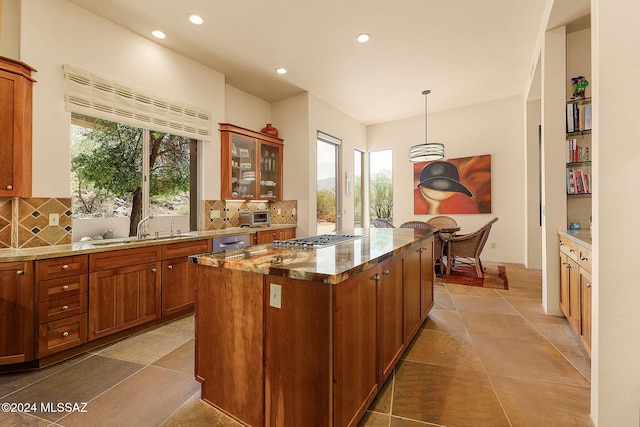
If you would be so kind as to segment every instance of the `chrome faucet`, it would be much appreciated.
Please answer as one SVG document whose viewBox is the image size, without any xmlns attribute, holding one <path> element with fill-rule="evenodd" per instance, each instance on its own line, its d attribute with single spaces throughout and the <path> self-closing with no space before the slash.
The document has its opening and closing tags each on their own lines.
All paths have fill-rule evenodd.
<svg viewBox="0 0 640 427">
<path fill-rule="evenodd" d="M 154 216 L 152 215 L 148 215 L 148 216 L 139 221 L 138 225 L 137 226 L 137 238 L 140 239 L 144 238 L 144 237 L 149 234 L 143 232 L 143 225 L 147 222 L 154 218 Z"/>
</svg>

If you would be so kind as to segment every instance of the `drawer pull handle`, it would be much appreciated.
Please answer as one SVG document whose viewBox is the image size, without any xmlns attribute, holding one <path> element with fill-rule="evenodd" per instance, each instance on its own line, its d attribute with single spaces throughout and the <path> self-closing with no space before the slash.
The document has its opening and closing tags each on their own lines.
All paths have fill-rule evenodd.
<svg viewBox="0 0 640 427">
<path fill-rule="evenodd" d="M 62 288 L 63 291 L 65 291 L 69 289 L 69 285 L 63 285 Z"/>
<path fill-rule="evenodd" d="M 24 273 L 24 271 L 22 270 L 17 270 L 16 273 L 18 275 L 23 275 Z"/>
<path fill-rule="evenodd" d="M 583 256 L 581 258 L 582 261 L 588 261 L 588 258 Z"/>
<path fill-rule="evenodd" d="M 157 270 L 156 268 L 152 268 L 151 270 L 154 274 Z"/>
<path fill-rule="evenodd" d="M 390 273 L 391 272 L 387 269 L 385 270 L 383 270 L 383 274 L 385 275 L 389 275 Z"/>
<path fill-rule="evenodd" d="M 66 305 L 65 304 L 62 308 L 63 311 L 65 311 L 69 309 L 70 308 Z"/>
<path fill-rule="evenodd" d="M 380 276 L 377 274 L 375 274 L 372 278 L 373 280 L 378 281 L 380 280 Z"/>
<path fill-rule="evenodd" d="M 68 333 L 70 332 L 67 331 L 63 332 L 62 336 L 65 337 L 66 337 L 70 334 Z"/>
<path fill-rule="evenodd" d="M 591 283 L 587 283 L 586 285 L 586 289 L 587 287 L 588 289 L 592 287 L 592 284 Z"/>
<path fill-rule="evenodd" d="M 13 188 L 13 186 L 11 185 L 7 185 L 6 188 L 8 190 L 12 190 Z"/>
<path fill-rule="evenodd" d="M 65 263 L 62 267 L 63 270 L 65 270 L 69 269 L 69 266 L 66 264 Z"/>
<path fill-rule="evenodd" d="M 168 265 L 168 269 L 170 270 L 174 268 L 173 267 L 172 265 Z"/>
<path fill-rule="evenodd" d="M 570 249 L 569 251 L 570 253 L 574 253 L 576 251 L 574 249 Z"/>
</svg>

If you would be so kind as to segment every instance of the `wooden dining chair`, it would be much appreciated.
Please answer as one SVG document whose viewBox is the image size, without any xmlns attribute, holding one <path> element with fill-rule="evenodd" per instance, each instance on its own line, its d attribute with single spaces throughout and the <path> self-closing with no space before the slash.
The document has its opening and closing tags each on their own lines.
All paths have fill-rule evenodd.
<svg viewBox="0 0 640 427">
<path fill-rule="evenodd" d="M 434 226 L 421 221 L 409 221 L 400 225 L 400 228 L 406 228 L 423 229 L 427 230 L 432 231 L 436 230 L 437 227 Z"/>
<path fill-rule="evenodd" d="M 446 251 L 447 253 L 447 274 L 450 274 L 451 269 L 454 268 L 454 263 L 460 261 L 460 259 L 467 260 L 470 264 L 475 266 L 477 277 L 481 278 L 483 269 L 480 256 L 486 242 L 492 226 L 499 218 L 495 217 L 490 221 L 478 230 L 473 232 L 461 235 L 454 235 L 448 239 Z"/>
</svg>

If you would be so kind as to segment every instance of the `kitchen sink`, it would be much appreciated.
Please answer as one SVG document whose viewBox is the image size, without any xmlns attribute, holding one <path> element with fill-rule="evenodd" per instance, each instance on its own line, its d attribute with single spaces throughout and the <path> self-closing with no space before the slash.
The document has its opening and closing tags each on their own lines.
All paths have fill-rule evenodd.
<svg viewBox="0 0 640 427">
<path fill-rule="evenodd" d="M 134 237 L 118 239 L 94 240 L 82 242 L 94 246 L 100 247 L 122 245 L 139 242 L 151 241 L 164 240 L 177 240 L 182 238 L 193 237 L 197 234 L 189 233 L 182 233 L 180 234 L 172 234 L 174 235 L 167 234 L 163 234 L 156 236 L 149 236 L 142 239 L 138 239 Z"/>
</svg>

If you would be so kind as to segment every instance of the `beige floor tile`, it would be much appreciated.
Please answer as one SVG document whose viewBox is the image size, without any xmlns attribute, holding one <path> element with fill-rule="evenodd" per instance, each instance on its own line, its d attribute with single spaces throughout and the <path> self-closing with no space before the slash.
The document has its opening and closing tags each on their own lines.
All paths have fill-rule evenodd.
<svg viewBox="0 0 640 427">
<path fill-rule="evenodd" d="M 535 298 L 531 298 L 521 297 L 515 296 L 515 294 L 508 291 L 504 291 L 501 295 L 512 307 L 514 307 L 519 314 L 525 317 L 533 315 L 545 316 L 544 310 L 541 301 L 541 297 Z"/>
<path fill-rule="evenodd" d="M 443 367 L 407 361 L 401 361 L 396 373 L 392 411 L 392 415 L 413 420 L 428 422 L 446 426 L 471 426 L 475 427 L 492 426 L 509 426 L 507 419 L 493 390 L 486 373 L 472 370 Z"/>
<path fill-rule="evenodd" d="M 198 391 L 185 403 L 167 419 L 159 427 L 238 427 L 242 425 L 226 415 L 212 406 L 200 399 L 200 392 Z"/>
<path fill-rule="evenodd" d="M 460 316 L 456 310 L 448 310 L 436 308 L 433 308 L 430 312 L 427 319 L 423 325 L 423 328 L 427 329 L 436 330 L 452 333 L 466 333 L 466 330 Z"/>
<path fill-rule="evenodd" d="M 153 363 L 153 365 L 192 374 L 194 373 L 195 349 L 195 339 L 192 339 Z"/>
<path fill-rule="evenodd" d="M 189 330 L 168 326 L 164 326 L 132 337 L 118 342 L 98 352 L 100 355 L 147 365 L 153 363 L 171 352 L 193 338 L 193 332 Z"/>
<path fill-rule="evenodd" d="M 390 420 L 390 416 L 386 414 L 383 414 L 372 412 L 367 411 L 363 417 L 360 421 L 358 425 L 360 427 L 389 427 Z"/>
<path fill-rule="evenodd" d="M 450 295 L 468 295 L 490 297 L 499 297 L 499 295 L 495 289 L 491 289 L 482 287 L 469 286 L 456 284 L 446 284 L 447 289 Z"/>
<path fill-rule="evenodd" d="M 590 387 L 560 384 L 493 375 L 490 377 L 498 396 L 513 427 L 540 426 L 587 427 L 592 425 L 589 415 L 590 407 Z"/>
<path fill-rule="evenodd" d="M 458 311 L 470 311 L 491 313 L 500 314 L 516 315 L 519 313 L 502 298 L 501 298 L 496 294 L 496 297 L 490 297 L 473 295 L 457 294 L 452 294 L 451 297 Z M 493 289 L 492 292 L 496 292 Z"/>
<path fill-rule="evenodd" d="M 395 371 L 394 371 L 385 382 L 379 391 L 367 410 L 372 411 L 379 413 L 390 414 L 391 410 L 392 397 L 393 393 L 393 387 Z"/>
<path fill-rule="evenodd" d="M 404 360 L 454 368 L 461 368 L 483 371 L 483 367 L 479 358 L 475 351 L 471 340 L 468 335 L 459 333 L 453 334 L 446 332 L 422 329 L 417 335 L 403 357 Z"/>
<path fill-rule="evenodd" d="M 489 374 L 495 374 L 569 384 L 588 386 L 589 382 L 550 344 L 546 342 L 530 341 L 478 335 L 473 335 L 471 338 L 480 358 Z"/>
<path fill-rule="evenodd" d="M 434 309 L 454 310 L 456 309 L 454 303 L 445 287 L 443 285 L 439 286 L 434 286 Z"/>
<path fill-rule="evenodd" d="M 10 412 L 0 411 L 0 426 L 5 427 L 46 427 L 51 425 L 51 422 L 37 417 L 38 413 L 37 411 L 32 414 L 30 413 L 26 413 Z"/>
<path fill-rule="evenodd" d="M 35 402 L 39 407 L 41 403 L 79 403 L 88 402 L 133 374 L 142 369 L 142 365 L 100 356 L 93 356 L 58 372 L 34 384 L 8 396 L 3 400 L 9 402 Z M 44 412 L 40 411 L 37 416 L 54 422 L 64 416 L 65 412 Z"/>
<path fill-rule="evenodd" d="M 484 335 L 522 340 L 530 340 L 546 342 L 545 338 L 522 317 L 518 315 L 508 315 L 480 312 L 467 311 L 469 312 L 460 312 L 460 315 L 469 335 Z"/>
<path fill-rule="evenodd" d="M 58 421 L 66 427 L 84 427 L 90 425 L 94 427 L 128 426 L 145 427 L 154 427 L 159 425 L 172 414 L 200 388 L 192 375 L 153 366 L 148 366 L 89 402 L 86 413 L 73 413 Z"/>
</svg>

